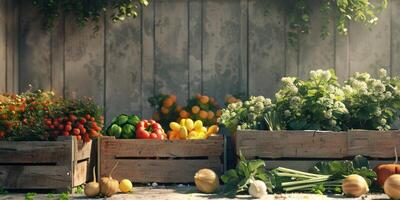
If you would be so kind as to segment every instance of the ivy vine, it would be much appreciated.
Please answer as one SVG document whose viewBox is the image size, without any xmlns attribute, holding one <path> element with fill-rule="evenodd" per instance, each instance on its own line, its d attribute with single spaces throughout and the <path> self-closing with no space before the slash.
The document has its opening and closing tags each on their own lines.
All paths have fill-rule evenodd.
<svg viewBox="0 0 400 200">
<path fill-rule="evenodd" d="M 379 0 L 375 4 L 368 0 L 323 0 L 319 10 L 322 15 L 323 24 L 321 28 L 321 37 L 325 38 L 329 36 L 329 26 L 331 22 L 331 16 L 334 16 L 335 20 L 334 21 L 336 30 L 339 34 L 346 35 L 348 32 L 348 26 L 351 21 L 362 23 L 368 26 L 371 26 L 376 24 L 378 20 L 378 15 L 383 9 L 387 7 L 387 0 Z M 299 36 L 310 32 L 311 13 L 313 4 L 313 0 L 285 0 L 281 2 L 284 4 L 288 23 L 288 40 L 290 44 L 297 47 Z"/>
<path fill-rule="evenodd" d="M 91 22 L 96 23 L 95 28 L 98 29 L 98 25 L 101 17 L 107 10 L 111 10 L 112 14 L 111 16 L 114 23 L 115 22 L 123 21 L 127 18 L 135 18 L 138 14 L 140 5 L 147 6 L 150 2 L 147 0 L 32 0 L 33 5 L 37 8 L 42 16 L 42 24 L 43 28 L 47 30 L 51 30 L 54 26 L 55 21 L 63 14 L 65 16 L 72 14 L 76 22 L 80 27 L 85 26 L 86 23 Z"/>
</svg>

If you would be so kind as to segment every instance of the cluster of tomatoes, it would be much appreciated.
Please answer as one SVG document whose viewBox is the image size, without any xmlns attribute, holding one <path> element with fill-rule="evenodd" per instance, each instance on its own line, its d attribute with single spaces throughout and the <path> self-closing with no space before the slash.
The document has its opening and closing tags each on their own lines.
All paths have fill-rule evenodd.
<svg viewBox="0 0 400 200">
<path fill-rule="evenodd" d="M 58 136 L 75 136 L 78 140 L 82 140 L 85 142 L 89 142 L 92 138 L 96 138 L 101 136 L 102 124 L 104 119 L 102 117 L 99 125 L 95 120 L 95 118 L 88 114 L 84 116 L 78 116 L 72 114 L 62 117 L 54 118 L 56 119 L 47 118 L 43 121 L 47 127 L 47 130 L 49 134 L 50 138 L 55 138 Z"/>
</svg>

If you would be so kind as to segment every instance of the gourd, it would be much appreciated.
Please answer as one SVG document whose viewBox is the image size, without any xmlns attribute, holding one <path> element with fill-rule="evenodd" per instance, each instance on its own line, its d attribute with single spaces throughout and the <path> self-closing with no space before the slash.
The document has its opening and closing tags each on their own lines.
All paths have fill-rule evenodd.
<svg viewBox="0 0 400 200">
<path fill-rule="evenodd" d="M 100 186 L 100 193 L 105 196 L 109 197 L 118 192 L 119 190 L 119 184 L 118 180 L 113 179 L 111 176 L 112 172 L 114 171 L 118 164 L 118 161 L 112 169 L 108 177 L 102 177 L 99 182 Z"/>
<path fill-rule="evenodd" d="M 400 174 L 400 164 L 398 164 L 398 157 L 396 147 L 395 149 L 395 162 L 392 164 L 381 164 L 374 168 L 375 173 L 376 171 L 377 176 L 377 180 L 378 184 L 382 187 L 384 184 L 386 179 L 392 175 L 395 174 Z"/>
<path fill-rule="evenodd" d="M 400 199 L 400 175 L 398 174 L 394 174 L 387 178 L 384 184 L 384 190 L 385 194 L 389 196 L 391 199 L 395 199 L 396 200 Z"/>
<path fill-rule="evenodd" d="M 85 195 L 88 197 L 94 197 L 98 195 L 100 191 L 100 187 L 98 182 L 96 182 L 95 166 L 94 168 L 93 166 L 93 181 L 85 185 L 84 190 Z"/>
<path fill-rule="evenodd" d="M 352 174 L 352 175 L 347 176 L 344 180 L 342 184 L 342 189 L 343 193 L 347 195 L 347 196 L 358 197 L 368 193 L 369 190 L 368 185 L 365 179 L 361 176 L 356 174 Z"/>
<path fill-rule="evenodd" d="M 216 191 L 218 189 L 219 185 L 219 178 L 214 171 L 213 171 L 209 169 L 201 169 L 195 174 L 194 179 L 196 187 L 198 190 L 204 193 L 212 193 Z"/>
<path fill-rule="evenodd" d="M 267 189 L 266 185 L 263 181 L 259 180 L 254 180 L 254 181 L 250 183 L 250 186 L 248 191 L 251 196 L 255 198 L 260 198 L 266 195 L 267 195 Z"/>
<path fill-rule="evenodd" d="M 124 193 L 132 192 L 133 190 L 133 186 L 131 181 L 127 179 L 124 179 L 120 182 L 119 187 L 120 191 Z"/>
</svg>

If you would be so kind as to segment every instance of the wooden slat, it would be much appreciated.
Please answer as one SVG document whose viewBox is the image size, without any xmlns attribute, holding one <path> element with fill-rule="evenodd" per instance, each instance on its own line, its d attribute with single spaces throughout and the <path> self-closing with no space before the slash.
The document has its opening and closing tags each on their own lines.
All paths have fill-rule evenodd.
<svg viewBox="0 0 400 200">
<path fill-rule="evenodd" d="M 141 67 L 141 40 L 140 15 L 135 19 L 129 19 L 120 23 L 113 23 L 110 15 L 106 17 L 106 44 L 105 48 L 107 49 L 106 56 L 106 105 L 106 124 L 108 125 L 113 118 L 122 113 L 131 114 L 140 114 L 141 106 L 141 98 L 139 98 L 141 90 Z"/>
<path fill-rule="evenodd" d="M 381 12 L 378 16 L 379 19 L 378 24 L 370 28 L 365 26 L 361 23 L 351 23 L 349 29 L 349 34 L 350 50 L 349 48 L 350 56 L 350 74 L 357 72 L 367 72 L 376 76 L 378 69 L 382 67 L 389 68 L 390 64 L 390 43 L 391 33 L 390 29 L 391 21 L 391 11 L 390 7 L 392 1 L 388 1 L 389 7 Z M 373 1 L 373 3 L 379 3 L 379 1 Z"/>
<path fill-rule="evenodd" d="M 266 160 L 266 167 L 267 169 L 271 169 L 279 167 L 283 167 L 298 170 L 305 171 L 309 171 L 311 167 L 313 167 L 317 162 L 322 161 L 328 161 L 326 160 Z M 378 165 L 388 163 L 393 163 L 393 161 L 389 160 L 369 160 L 370 166 L 372 168 L 373 168 Z"/>
<path fill-rule="evenodd" d="M 240 53 L 241 29 L 240 22 L 241 14 L 240 16 L 241 9 L 240 0 L 210 0 L 208 1 L 204 1 L 203 14 L 203 93 L 217 98 L 218 102 L 224 102 L 224 96 L 227 94 L 236 94 L 241 85 L 240 78 L 241 58 Z"/>
<path fill-rule="evenodd" d="M 396 37 L 400 34 L 400 1 L 391 1 L 391 59 L 392 75 L 399 75 L 400 73 L 400 57 L 398 56 L 400 53 L 400 37 Z"/>
<path fill-rule="evenodd" d="M 82 29 L 71 16 L 67 16 L 65 24 L 65 89 L 66 91 L 65 96 L 71 98 L 77 98 L 85 96 L 93 98 L 99 106 L 103 107 L 104 103 L 104 23 L 100 19 L 99 29 L 96 33 L 94 29 L 95 25 L 94 23 L 87 23 Z"/>
<path fill-rule="evenodd" d="M 189 55 L 189 97 L 193 96 L 198 93 L 202 93 L 201 81 L 202 77 L 202 51 L 202 6 L 204 1 L 200 0 L 188 0 L 189 6 L 188 11 L 189 17 L 189 47 L 188 51 Z"/>
<path fill-rule="evenodd" d="M 51 88 L 53 92 L 57 95 L 64 96 L 64 81 L 65 83 L 64 74 L 65 65 L 64 60 L 64 53 L 65 47 L 64 49 L 65 33 L 65 17 L 61 12 L 60 15 L 56 21 L 53 29 L 51 33 L 51 84 Z"/>
<path fill-rule="evenodd" d="M 89 168 L 89 161 L 87 160 L 82 162 L 76 163 L 78 164 L 74 167 L 73 178 L 72 176 L 73 182 L 73 187 L 81 185 L 90 180 L 87 179 L 89 173 L 92 173 L 92 169 Z"/>
<path fill-rule="evenodd" d="M 0 52 L 0 93 L 2 93 L 6 92 L 6 82 L 7 78 L 6 69 L 6 48 L 7 48 L 6 44 L 7 38 L 6 39 L 6 34 L 7 28 L 6 30 L 7 25 L 6 14 L 6 0 L 1 0 L 0 3 Z"/>
<path fill-rule="evenodd" d="M 163 0 L 153 2 L 155 5 L 155 11 L 156 13 L 155 20 L 155 85 L 156 93 L 162 93 L 177 94 L 178 102 L 186 102 L 188 95 L 188 66 L 189 62 L 188 57 L 188 8 L 188 2 L 184 0 L 167 1 Z"/>
<path fill-rule="evenodd" d="M 101 158 L 130 157 L 172 157 L 170 158 L 179 157 L 214 156 L 222 156 L 223 152 L 223 137 L 212 137 L 206 140 L 175 140 L 171 141 L 151 140 L 142 140 L 128 139 L 126 140 L 122 139 L 118 140 L 114 139 L 100 139 L 100 144 Z"/>
<path fill-rule="evenodd" d="M 255 0 L 249 2 L 249 83 L 249 94 L 254 95 L 263 95 L 269 97 L 273 97 L 273 94 L 277 91 L 282 76 L 285 76 L 285 48 L 284 25 L 284 10 L 272 2 L 273 0 Z M 268 6 L 268 14 L 265 13 Z"/>
<path fill-rule="evenodd" d="M 71 172 L 69 167 L 65 166 L 26 166 L 4 165 L 0 165 L 0 185 L 5 189 L 43 189 L 62 188 L 66 188 L 71 185 Z"/>
<path fill-rule="evenodd" d="M 5 164 L 9 164 L 16 163 L 14 164 L 23 163 L 51 163 L 64 162 L 64 158 L 66 159 L 69 154 L 68 152 L 71 151 L 71 142 L 57 141 L 48 142 L 38 141 L 21 142 L 7 141 L 0 141 L 0 163 Z"/>
<path fill-rule="evenodd" d="M 221 176 L 222 165 L 220 161 L 216 160 L 150 160 L 144 159 L 142 160 L 119 160 L 119 163 L 112 175 L 112 177 L 118 180 L 125 178 L 129 179 L 135 182 L 147 183 L 147 182 L 170 183 L 185 183 L 194 182 L 193 177 L 197 171 L 203 168 L 208 168 L 213 170 Z M 106 160 L 102 162 L 100 177 L 108 176 L 108 174 L 116 163 L 116 160 Z"/>
<path fill-rule="evenodd" d="M 83 141 L 77 141 L 77 153 L 75 154 L 75 158 L 77 161 L 86 160 L 84 159 L 89 159 L 91 156 L 93 145 L 95 142 L 92 141 L 84 143 Z"/>
<path fill-rule="evenodd" d="M 20 62 L 20 72 L 21 70 L 19 83 L 20 91 L 26 91 L 30 83 L 33 87 L 33 89 L 51 90 L 51 79 L 50 44 L 50 33 L 42 29 L 41 22 L 41 15 L 37 14 L 37 9 L 34 9 L 32 3 L 28 1 L 21 1 L 21 5 L 20 10 L 22 14 L 20 16 L 20 40 L 19 38 L 20 46 Z"/>
<path fill-rule="evenodd" d="M 235 141 L 237 154 L 241 151 L 246 156 L 251 157 L 274 158 L 342 158 L 351 157 L 357 155 L 362 155 L 369 156 L 373 158 L 393 158 L 393 148 L 400 144 L 400 131 L 379 132 L 375 131 L 361 131 L 339 132 L 321 132 L 299 131 L 284 131 L 280 132 L 254 131 L 248 131 L 239 131 L 236 135 Z"/>
<path fill-rule="evenodd" d="M 306 35 L 301 35 L 300 39 L 299 60 L 299 77 L 304 79 L 309 77 L 310 70 L 317 69 L 329 69 L 334 67 L 334 46 L 333 27 L 332 25 L 328 26 L 328 33 L 331 35 L 324 39 L 320 37 L 321 33 L 321 28 L 326 22 L 322 20 L 326 13 L 321 13 L 319 9 L 321 8 L 322 4 L 327 3 L 324 1 L 316 0 L 312 0 L 308 2 L 312 7 L 310 27 L 310 33 Z M 332 24 L 334 16 L 329 14 L 329 17 Z"/>
<path fill-rule="evenodd" d="M 142 52 L 142 64 L 141 96 L 142 101 L 141 102 L 141 116 L 144 118 L 148 118 L 152 116 L 153 110 L 148 102 L 147 103 L 148 98 L 153 96 L 155 87 L 154 83 L 154 61 L 155 57 L 154 52 L 154 45 L 155 41 L 154 40 L 155 12 L 155 5 L 154 5 L 156 1 L 152 1 L 147 7 L 142 8 L 141 26 L 142 34 L 142 42 L 141 46 Z"/>
</svg>

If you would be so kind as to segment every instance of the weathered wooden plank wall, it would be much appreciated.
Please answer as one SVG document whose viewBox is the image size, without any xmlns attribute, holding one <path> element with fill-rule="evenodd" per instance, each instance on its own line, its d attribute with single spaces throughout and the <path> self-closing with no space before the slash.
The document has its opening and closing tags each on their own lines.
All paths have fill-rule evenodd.
<svg viewBox="0 0 400 200">
<path fill-rule="evenodd" d="M 0 92 L 14 92 L 18 91 L 18 61 L 19 63 L 18 56 L 18 10 L 17 1 L 0 0 Z"/>
<path fill-rule="evenodd" d="M 61 19 L 51 33 L 40 30 L 40 19 L 26 0 L 19 6 L 19 12 L 24 14 L 19 16 L 19 60 L 13 60 L 19 63 L 19 90 L 24 91 L 30 83 L 36 88 L 51 89 L 67 97 L 90 95 L 104 108 L 107 119 L 119 113 L 137 113 L 149 117 L 152 111 L 147 102 L 147 98 L 160 92 L 178 94 L 178 99 L 182 104 L 188 97 L 198 93 L 202 93 L 214 96 L 221 102 L 226 94 L 242 92 L 247 94 L 272 96 L 278 87 L 281 76 L 290 75 L 306 77 L 311 69 L 324 68 L 335 68 L 339 77 L 342 81 L 353 72 L 360 71 L 375 73 L 379 67 L 385 67 L 393 74 L 400 74 L 400 5 L 399 1 L 389 1 L 389 7 L 381 13 L 378 25 L 370 30 L 359 24 L 350 24 L 348 36 L 338 35 L 332 23 L 329 31 L 331 36 L 323 40 L 319 37 L 321 24 L 319 9 L 314 9 L 312 16 L 311 33 L 300 38 L 298 49 L 293 48 L 288 42 L 285 34 L 288 27 L 287 19 L 281 6 L 274 0 L 153 0 L 151 4 L 141 12 L 137 19 L 131 19 L 119 24 L 113 24 L 107 15 L 101 20 L 99 32 L 93 33 L 92 25 L 80 30 L 68 16 Z M 5 53 L 4 44 L 0 49 L 0 72 L 5 71 Z M 11 80 L 5 72 L 0 74 L 0 91 L 5 91 L 5 80 Z M 0 27 L 6 26 L 5 17 L 4 12 L 0 12 Z M 6 42 L 4 29 L 0 28 L 0 43 Z M 4 10 L 6 4 L 12 0 L 0 0 L 0 10 Z M 316 6 L 321 1 L 315 0 Z"/>
</svg>

